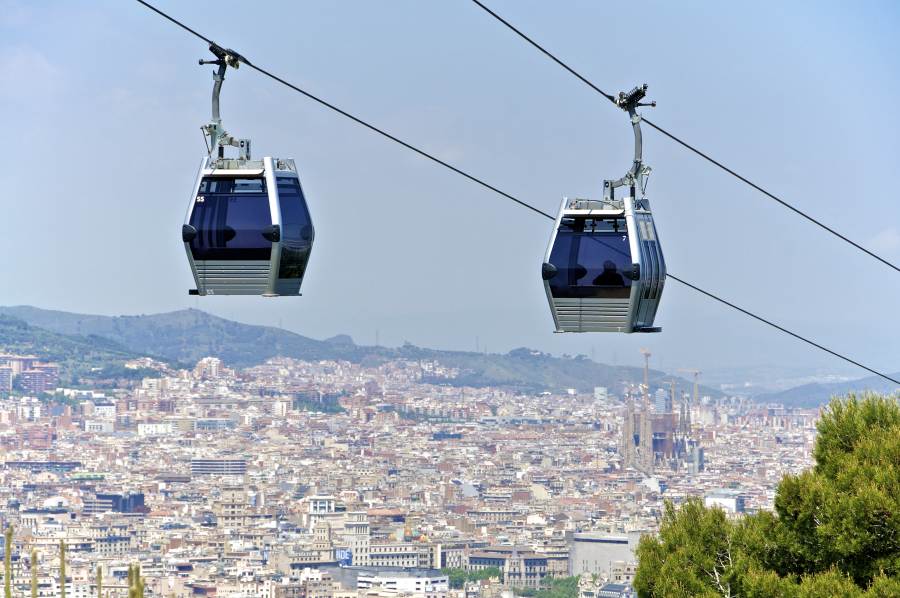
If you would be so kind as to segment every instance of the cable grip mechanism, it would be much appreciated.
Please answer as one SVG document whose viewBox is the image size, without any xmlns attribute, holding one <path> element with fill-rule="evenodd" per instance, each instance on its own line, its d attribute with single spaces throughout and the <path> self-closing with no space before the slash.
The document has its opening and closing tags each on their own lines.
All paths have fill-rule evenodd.
<svg viewBox="0 0 900 598">
<path fill-rule="evenodd" d="M 632 166 L 624 176 L 616 180 L 604 180 L 604 202 L 615 202 L 615 189 L 619 187 L 629 187 L 632 197 L 636 197 L 636 190 L 640 188 L 641 196 L 645 192 L 651 168 L 642 162 L 642 137 L 640 125 L 642 119 L 635 109 L 639 107 L 655 107 L 657 102 L 642 102 L 646 95 L 648 84 L 642 84 L 627 92 L 621 92 L 613 100 L 616 105 L 629 114 L 634 134 L 635 146 Z"/>
<path fill-rule="evenodd" d="M 230 49 L 225 49 L 214 43 L 210 43 L 209 50 L 216 56 L 215 60 L 199 60 L 200 65 L 212 64 L 218 67 L 213 76 L 214 82 L 212 96 L 212 117 L 210 122 L 201 128 L 205 136 L 209 137 L 208 150 L 210 157 L 217 159 L 225 159 L 224 146 L 230 146 L 239 148 L 239 160 L 249 160 L 251 156 L 249 139 L 236 139 L 224 129 L 220 114 L 220 96 L 226 70 L 229 66 L 235 69 L 239 68 L 241 62 L 250 64 L 242 55 Z"/>
</svg>

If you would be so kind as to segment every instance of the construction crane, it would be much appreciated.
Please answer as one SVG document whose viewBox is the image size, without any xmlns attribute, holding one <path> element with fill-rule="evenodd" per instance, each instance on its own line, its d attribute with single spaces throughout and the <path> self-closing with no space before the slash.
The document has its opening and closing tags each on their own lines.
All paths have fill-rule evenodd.
<svg viewBox="0 0 900 598">
<path fill-rule="evenodd" d="M 693 375 L 693 398 L 692 403 L 695 407 L 698 403 L 698 399 L 699 387 L 698 382 L 699 376 L 702 372 L 700 370 L 684 369 L 679 369 L 678 372 L 688 373 Z"/>
<path fill-rule="evenodd" d="M 644 372 L 643 395 L 644 400 L 646 403 L 649 399 L 649 360 L 651 353 L 648 349 L 642 348 L 640 351 L 644 358 Z"/>
</svg>

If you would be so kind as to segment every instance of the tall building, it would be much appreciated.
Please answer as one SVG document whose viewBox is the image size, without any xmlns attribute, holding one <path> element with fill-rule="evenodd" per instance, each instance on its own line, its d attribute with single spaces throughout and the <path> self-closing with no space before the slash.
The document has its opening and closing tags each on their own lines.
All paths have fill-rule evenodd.
<svg viewBox="0 0 900 598">
<path fill-rule="evenodd" d="M 0 392 L 9 392 L 12 390 L 13 372 L 12 368 L 8 366 L 0 366 Z"/>
<path fill-rule="evenodd" d="M 217 518 L 218 525 L 227 528 L 238 528 L 243 526 L 245 522 L 245 517 L 248 513 L 249 509 L 249 498 L 245 488 L 238 486 L 231 486 L 223 489 L 214 504 L 213 511 Z"/>
<path fill-rule="evenodd" d="M 58 386 L 58 367 L 54 364 L 44 364 L 34 363 L 31 368 L 23 371 L 19 374 L 18 379 L 22 389 L 31 394 L 38 394 L 52 391 Z"/>
<path fill-rule="evenodd" d="M 37 356 L 26 356 L 6 354 L 0 354 L 0 365 L 12 368 L 12 376 L 14 378 L 26 370 L 31 369 L 38 360 Z"/>
<path fill-rule="evenodd" d="M 199 379 L 208 380 L 213 380 L 218 378 L 222 373 L 223 365 L 220 359 L 213 357 L 207 357 L 200 360 L 196 365 L 194 371 L 194 376 Z"/>
<path fill-rule="evenodd" d="M 679 413 L 673 413 L 672 399 L 667 396 L 662 406 L 670 411 L 660 413 L 651 409 L 646 390 L 644 390 L 640 410 L 636 409 L 635 403 L 630 395 L 627 397 L 620 447 L 620 451 L 625 467 L 632 467 L 650 475 L 656 467 L 667 467 L 673 469 L 684 467 L 695 473 L 703 470 L 703 451 L 698 442 L 692 435 L 689 411 L 683 400 Z"/>
<path fill-rule="evenodd" d="M 633 398 L 629 395 L 627 399 L 626 411 L 624 417 L 623 434 L 620 452 L 623 457 L 625 466 L 638 469 L 648 474 L 652 472 L 655 461 L 652 444 L 653 434 L 653 417 L 645 394 L 639 411 L 636 410 Z"/>
<path fill-rule="evenodd" d="M 673 399 L 664 389 L 659 388 L 654 395 L 653 405 L 655 413 L 671 413 L 673 410 Z"/>
<path fill-rule="evenodd" d="M 357 566 L 369 566 L 370 562 L 370 527 L 367 513 L 364 511 L 346 512 L 343 524 L 343 530 L 341 534 L 341 540 L 343 545 L 349 550 L 352 565 Z"/>
</svg>

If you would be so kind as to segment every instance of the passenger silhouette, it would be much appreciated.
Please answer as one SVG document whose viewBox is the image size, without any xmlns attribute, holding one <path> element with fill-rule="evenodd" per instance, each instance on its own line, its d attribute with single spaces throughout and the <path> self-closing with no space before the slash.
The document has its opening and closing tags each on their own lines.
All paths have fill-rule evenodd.
<svg viewBox="0 0 900 598">
<path fill-rule="evenodd" d="M 609 260 L 606 260 L 603 265 L 603 272 L 593 280 L 593 284 L 599 286 L 624 286 L 624 279 L 617 271 L 615 263 Z"/>
</svg>

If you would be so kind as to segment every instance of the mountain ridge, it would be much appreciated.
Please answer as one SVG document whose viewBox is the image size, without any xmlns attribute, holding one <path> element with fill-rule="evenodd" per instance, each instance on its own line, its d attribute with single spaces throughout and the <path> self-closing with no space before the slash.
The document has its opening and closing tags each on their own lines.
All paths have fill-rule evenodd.
<svg viewBox="0 0 900 598">
<path fill-rule="evenodd" d="M 123 375 L 123 366 L 126 361 L 143 356 L 107 338 L 93 335 L 83 336 L 61 334 L 32 325 L 23 320 L 4 313 L 0 313 L 0 350 L 16 354 L 34 355 L 42 359 L 60 364 L 61 383 L 78 385 L 88 379 L 97 379 L 107 377 L 117 377 Z"/>
<path fill-rule="evenodd" d="M 872 391 L 888 395 L 900 392 L 899 386 L 879 376 L 869 376 L 862 378 L 840 382 L 826 383 L 814 382 L 790 388 L 782 391 L 758 395 L 753 398 L 759 402 L 779 403 L 789 407 L 812 408 L 826 403 L 836 396 L 844 396 L 850 393 L 860 393 L 866 391 Z M 888 374 L 895 378 L 900 378 L 900 373 Z"/>
<path fill-rule="evenodd" d="M 126 360 L 141 356 L 153 357 L 181 367 L 207 356 L 218 356 L 229 366 L 241 368 L 259 364 L 272 357 L 283 356 L 306 360 L 343 360 L 373 366 L 390 359 L 433 360 L 461 371 L 456 379 L 434 379 L 435 383 L 477 386 L 501 386 L 525 392 L 558 391 L 571 387 L 583 392 L 599 385 L 618 390 L 623 382 L 641 383 L 644 371 L 637 367 L 607 365 L 592 361 L 585 356 L 557 357 L 527 348 L 517 348 L 505 354 L 490 354 L 425 348 L 407 344 L 396 348 L 358 345 L 346 333 L 319 340 L 280 328 L 241 323 L 195 309 L 186 309 L 155 314 L 109 316 L 50 310 L 29 306 L 0 306 L 0 348 L 6 338 L 6 349 L 36 352 L 48 359 L 58 361 L 76 378 L 106 360 L 117 366 Z M 841 382 L 806 384 L 780 391 L 755 395 L 753 400 L 808 408 L 827 403 L 833 396 L 868 390 L 889 393 L 898 391 L 897 386 L 876 376 Z M 663 386 L 673 379 L 687 392 L 693 382 L 650 369 L 651 386 Z M 717 388 L 701 387 L 701 393 L 715 397 L 723 395 Z M 43 352 L 33 350 L 42 343 L 50 348 Z"/>
<path fill-rule="evenodd" d="M 47 310 L 30 306 L 0 307 L 0 314 L 20 319 L 32 326 L 58 334 L 87 338 L 95 337 L 107 340 L 136 354 L 153 356 L 180 363 L 194 363 L 202 357 L 217 356 L 230 366 L 243 367 L 259 364 L 272 357 L 281 356 L 307 360 L 341 360 L 372 365 L 391 359 L 433 360 L 460 371 L 459 378 L 434 381 L 453 385 L 500 386 L 526 392 L 557 391 L 572 387 L 584 392 L 600 385 L 617 391 L 623 382 L 641 382 L 644 372 L 640 367 L 612 366 L 591 361 L 586 356 L 558 357 L 526 348 L 515 349 L 505 354 L 488 354 L 424 348 L 409 344 L 394 348 L 356 345 L 350 336 L 339 334 L 325 340 L 317 340 L 283 329 L 237 322 L 194 309 L 146 315 L 107 316 Z M 674 379 L 686 390 L 692 383 L 657 370 L 650 370 L 651 385 L 662 386 L 663 382 Z M 703 388 L 704 395 L 721 396 L 717 389 Z"/>
</svg>

